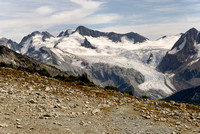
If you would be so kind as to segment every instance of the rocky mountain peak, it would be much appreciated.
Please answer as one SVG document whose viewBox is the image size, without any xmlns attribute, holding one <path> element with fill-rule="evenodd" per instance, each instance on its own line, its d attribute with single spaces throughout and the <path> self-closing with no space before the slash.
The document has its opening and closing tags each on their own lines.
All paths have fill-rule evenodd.
<svg viewBox="0 0 200 134">
<path fill-rule="evenodd" d="M 149 39 L 145 37 L 133 32 L 131 32 L 124 35 L 126 36 L 126 37 L 131 40 L 134 40 L 134 43 L 137 43 L 140 42 L 138 43 L 143 42 Z"/>
<path fill-rule="evenodd" d="M 197 53 L 198 53 L 198 50 L 196 46 L 197 39 L 199 38 L 198 35 L 198 30 L 194 29 L 196 28 L 191 28 L 191 29 L 186 32 L 187 33 L 182 34 L 182 35 L 179 39 L 174 45 L 170 51 L 168 51 L 164 58 L 162 60 L 158 67 L 159 70 L 163 72 L 170 71 L 174 71 L 184 64 L 189 62 L 195 58 Z"/>
<path fill-rule="evenodd" d="M 193 28 L 189 29 L 186 33 L 188 34 L 197 33 L 199 31 L 195 28 Z"/>
<path fill-rule="evenodd" d="M 22 39 L 20 43 L 21 44 L 25 42 L 29 39 L 37 35 L 41 35 L 42 36 L 42 40 L 45 41 L 45 39 L 53 37 L 55 37 L 46 31 L 44 32 L 42 32 L 42 33 L 38 31 L 35 31 L 33 32 L 30 34 L 29 34 Z"/>
<path fill-rule="evenodd" d="M 148 40 L 148 39 L 136 33 L 132 32 L 124 34 L 120 34 L 113 32 L 102 32 L 94 30 L 92 30 L 83 26 L 79 26 L 76 30 L 76 32 L 80 32 L 78 33 L 84 36 L 99 37 L 103 36 L 108 38 L 114 42 L 121 42 L 121 38 L 125 36 L 129 39 L 134 41 L 134 43 L 143 42 L 147 40 Z"/>
<path fill-rule="evenodd" d="M 64 32 L 63 30 L 57 37 L 67 36 L 67 37 L 74 32 L 72 29 L 68 29 Z"/>
<path fill-rule="evenodd" d="M 46 38 L 47 39 L 53 37 L 55 37 L 46 31 L 41 33 L 43 37 L 44 38 L 42 38 L 44 42 Z"/>
<path fill-rule="evenodd" d="M 103 32 L 101 32 L 87 28 L 83 26 L 78 26 L 76 30 L 75 31 L 84 36 L 90 36 L 95 37 L 106 36 L 107 34 Z"/>
</svg>

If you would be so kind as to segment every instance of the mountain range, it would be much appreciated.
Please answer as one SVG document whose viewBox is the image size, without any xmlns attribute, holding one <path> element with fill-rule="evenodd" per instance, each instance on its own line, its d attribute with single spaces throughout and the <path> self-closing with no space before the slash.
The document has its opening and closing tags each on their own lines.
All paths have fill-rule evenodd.
<svg viewBox="0 0 200 134">
<path fill-rule="evenodd" d="M 160 99 L 168 96 L 178 91 L 188 88 L 192 88 L 199 85 L 200 71 L 199 65 L 200 65 L 199 57 L 200 53 L 200 36 L 199 31 L 193 28 L 184 33 L 171 36 L 165 36 L 155 41 L 151 41 L 147 38 L 143 36 L 133 32 L 122 34 L 111 32 L 102 32 L 90 29 L 80 25 L 76 30 L 69 29 L 62 32 L 56 37 L 47 32 L 40 32 L 36 31 L 24 37 L 19 43 L 3 38 L 0 39 L 0 45 L 5 46 L 22 55 L 28 56 L 38 61 L 48 64 L 68 73 L 77 75 L 80 74 L 87 73 L 89 78 L 96 84 L 101 86 L 112 85 L 117 87 L 122 91 L 130 90 L 137 96 L 147 96 L 154 99 Z"/>
</svg>

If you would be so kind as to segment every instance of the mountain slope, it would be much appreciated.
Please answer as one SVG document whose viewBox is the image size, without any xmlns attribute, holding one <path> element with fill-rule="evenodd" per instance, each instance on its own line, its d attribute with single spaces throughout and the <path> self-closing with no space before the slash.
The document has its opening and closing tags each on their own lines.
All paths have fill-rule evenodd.
<svg viewBox="0 0 200 134">
<path fill-rule="evenodd" d="M 4 64 L 6 64 L 13 67 L 21 67 L 30 69 L 34 70 L 33 69 L 41 70 L 45 69 L 53 76 L 60 74 L 64 74 L 64 73 L 52 66 L 42 63 L 39 62 L 29 57 L 25 56 L 22 55 L 17 53 L 10 49 L 4 46 L 0 46 L 0 62 Z"/>
<path fill-rule="evenodd" d="M 199 31 L 194 28 L 192 28 L 182 35 L 178 41 L 175 44 L 170 51 L 168 51 L 166 55 L 164 57 L 161 62 L 158 66 L 158 69 L 163 72 L 169 73 L 171 77 L 172 82 L 178 91 L 179 90 L 195 87 L 200 85 L 200 69 L 199 67 L 200 63 L 199 59 L 200 53 L 200 36 Z"/>
<path fill-rule="evenodd" d="M 158 67 L 160 71 L 164 72 L 169 71 L 173 71 L 177 69 L 181 66 L 187 62 L 189 62 L 194 59 L 197 54 L 198 54 L 198 50 L 196 46 L 197 42 L 198 44 L 197 38 L 199 33 L 198 32 L 195 28 L 192 28 L 180 37 L 180 38 L 174 45 L 170 51 L 168 51 L 164 58 L 162 60 Z"/>
<path fill-rule="evenodd" d="M 0 46 L 5 46 L 15 51 L 16 51 L 20 48 L 19 47 L 18 43 L 15 42 L 10 39 L 2 38 L 0 40 Z"/>
<path fill-rule="evenodd" d="M 188 89 L 183 90 L 176 93 L 166 98 L 165 99 L 165 100 L 169 100 L 180 101 L 190 103 L 196 103 L 200 104 L 200 86 L 196 87 Z"/>
</svg>

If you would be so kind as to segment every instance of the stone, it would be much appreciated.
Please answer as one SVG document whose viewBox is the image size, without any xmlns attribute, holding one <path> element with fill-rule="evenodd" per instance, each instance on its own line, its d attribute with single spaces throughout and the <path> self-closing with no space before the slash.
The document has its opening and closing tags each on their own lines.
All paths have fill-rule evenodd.
<svg viewBox="0 0 200 134">
<path fill-rule="evenodd" d="M 152 117 L 148 116 L 145 116 L 146 119 L 150 119 Z"/>
<path fill-rule="evenodd" d="M 47 87 L 45 89 L 46 92 L 50 91 L 50 89 L 51 88 Z"/>
<path fill-rule="evenodd" d="M 48 114 L 44 114 L 43 117 L 47 117 L 48 118 L 52 116 Z"/>
<path fill-rule="evenodd" d="M 38 102 L 32 99 L 28 101 L 30 102 L 28 103 L 35 104 Z"/>
<path fill-rule="evenodd" d="M 3 124 L 0 124 L 0 127 L 4 127 L 2 128 L 7 127 L 9 126 L 5 123 L 1 123 Z"/>
<path fill-rule="evenodd" d="M 18 130 L 19 129 L 23 128 L 23 126 L 19 125 L 17 125 Z"/>
<path fill-rule="evenodd" d="M 19 122 L 15 123 L 18 125 L 21 125 L 21 123 Z"/>
<path fill-rule="evenodd" d="M 20 119 L 16 119 L 17 122 L 21 122 L 21 120 Z"/>
<path fill-rule="evenodd" d="M 178 125 L 181 125 L 181 122 L 177 122 L 174 124 Z"/>
<path fill-rule="evenodd" d="M 165 118 L 161 118 L 160 121 L 165 122 L 167 120 Z"/>
<path fill-rule="evenodd" d="M 172 133 L 173 134 L 177 134 L 174 130 Z"/>
<path fill-rule="evenodd" d="M 85 111 L 81 114 L 86 115 L 87 115 L 87 112 Z"/>
<path fill-rule="evenodd" d="M 79 124 L 83 126 L 86 126 L 88 124 L 86 123 L 83 121 L 82 120 Z"/>
<path fill-rule="evenodd" d="M 100 110 L 98 109 L 94 109 L 92 112 L 93 116 L 94 115 L 100 112 Z"/>
</svg>

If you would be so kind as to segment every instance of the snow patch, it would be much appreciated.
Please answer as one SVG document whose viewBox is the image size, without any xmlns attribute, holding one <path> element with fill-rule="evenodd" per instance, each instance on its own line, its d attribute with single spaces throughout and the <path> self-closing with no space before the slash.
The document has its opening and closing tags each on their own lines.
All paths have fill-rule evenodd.
<svg viewBox="0 0 200 134">
<path fill-rule="evenodd" d="M 167 53 L 171 54 L 175 54 L 183 49 L 186 43 L 186 38 L 184 38 L 184 40 L 179 46 L 174 48 L 170 51 Z"/>
<path fill-rule="evenodd" d="M 191 66 L 195 63 L 199 61 L 199 57 L 198 59 L 192 61 L 187 65 L 190 66 Z"/>
</svg>

